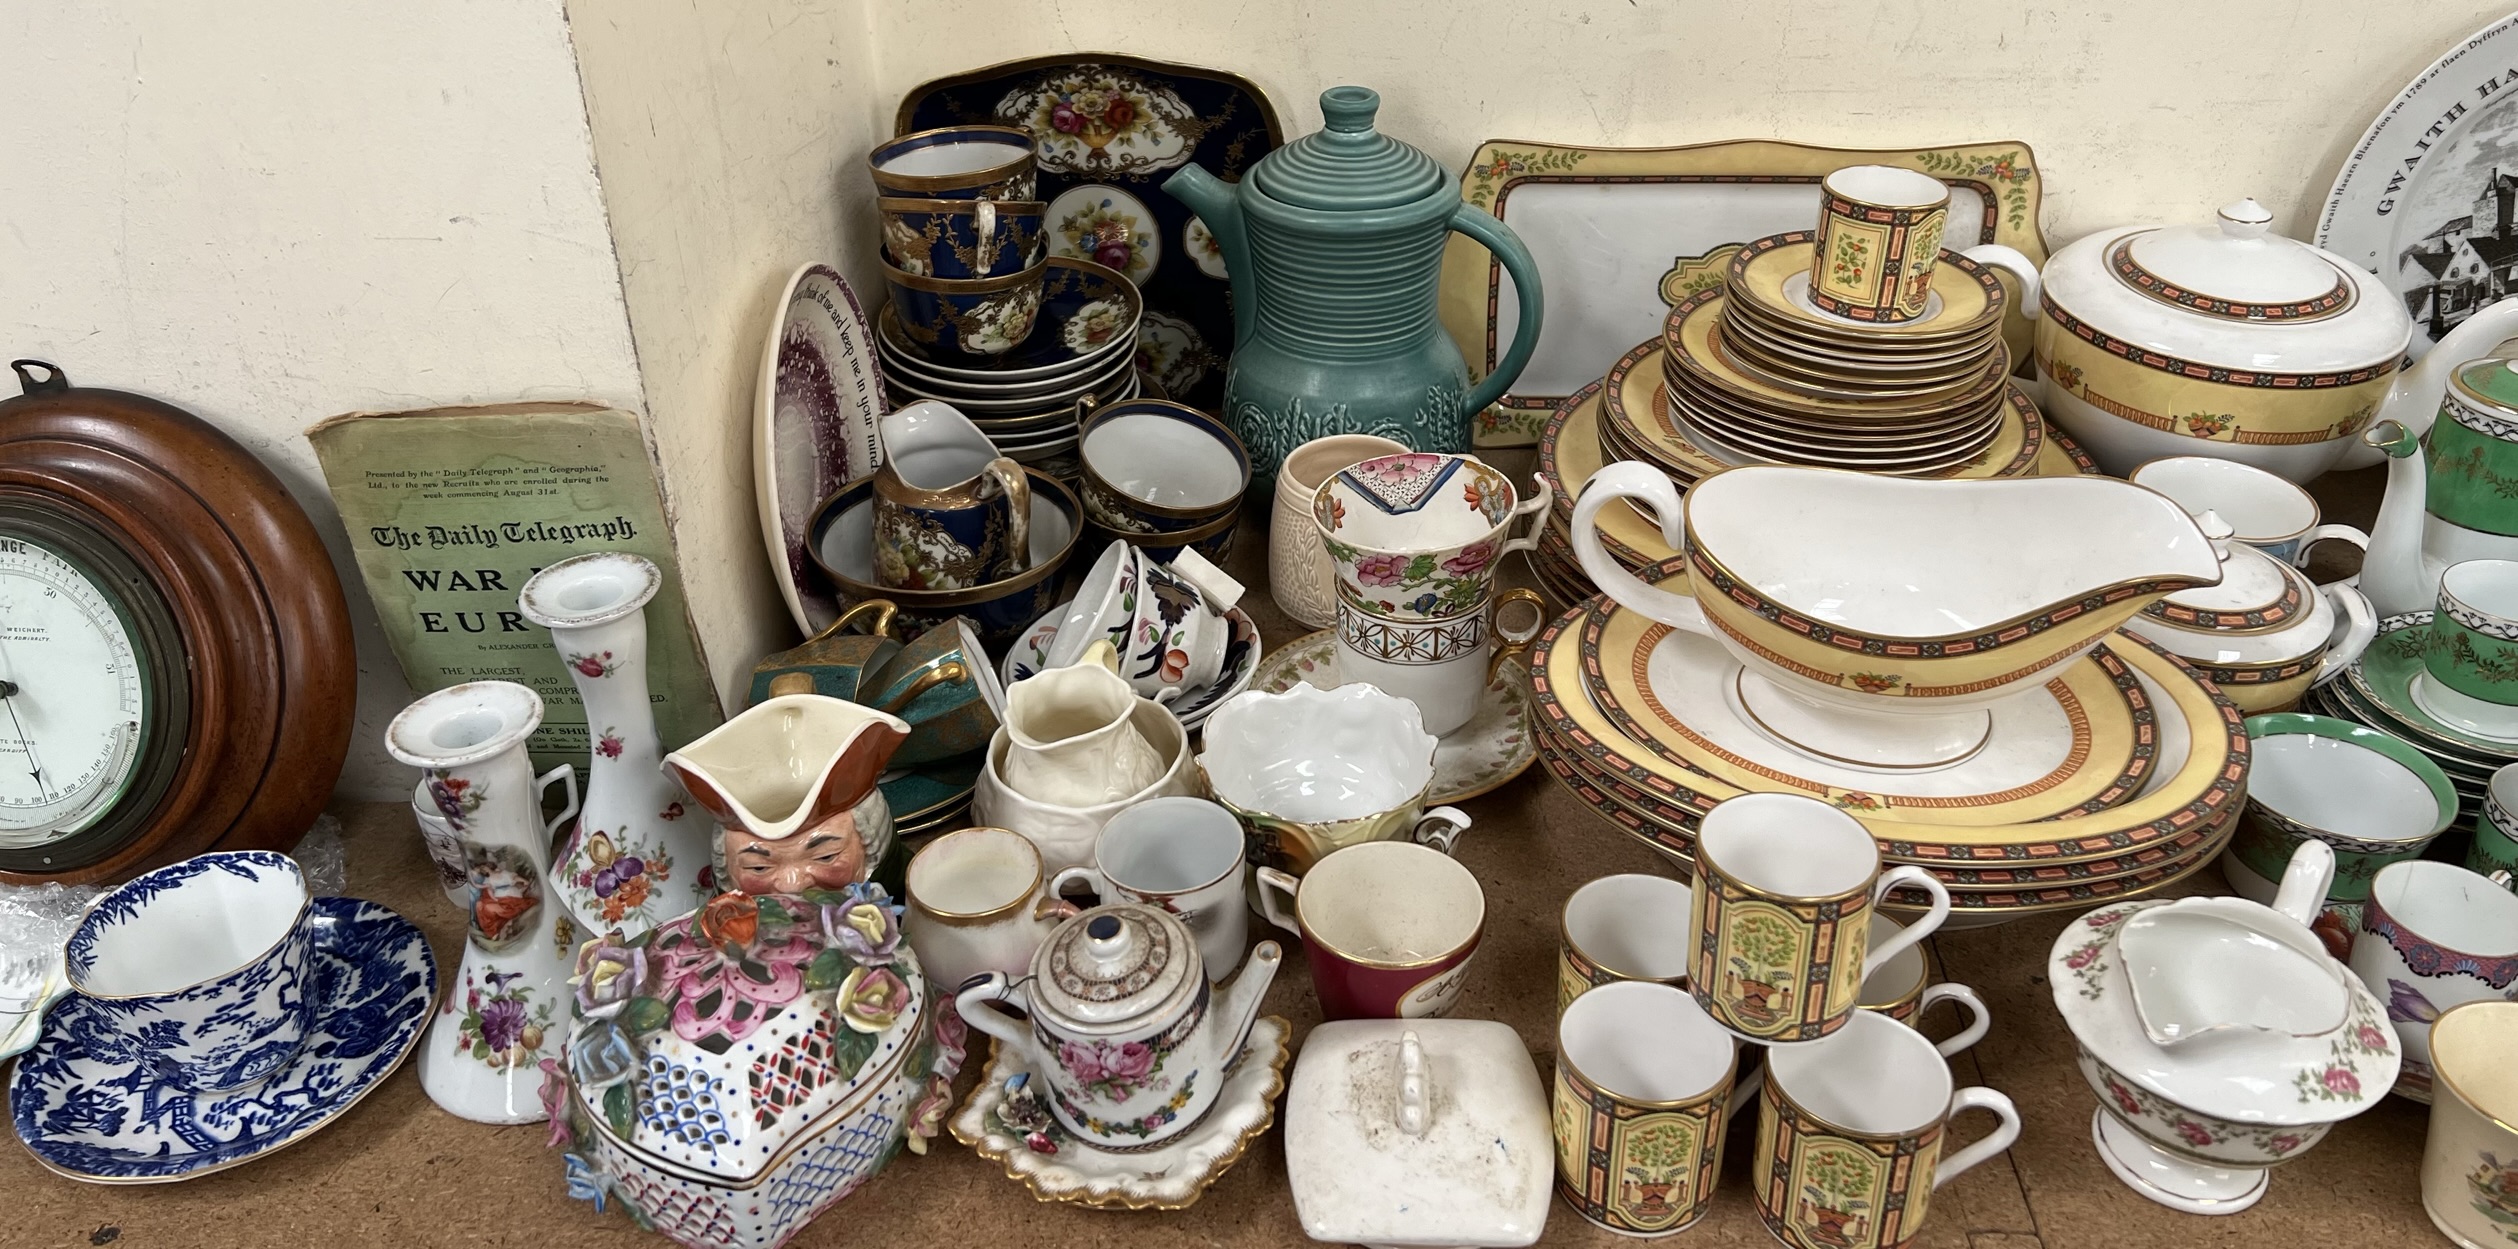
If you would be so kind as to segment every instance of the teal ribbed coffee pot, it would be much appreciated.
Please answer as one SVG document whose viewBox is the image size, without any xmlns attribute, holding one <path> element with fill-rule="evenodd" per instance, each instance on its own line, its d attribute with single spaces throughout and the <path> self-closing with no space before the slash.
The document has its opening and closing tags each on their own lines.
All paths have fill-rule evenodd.
<svg viewBox="0 0 2518 1249">
<path fill-rule="evenodd" d="M 1240 184 L 1228 184 L 1191 164 L 1165 182 L 1165 190 L 1196 212 L 1219 243 L 1233 284 L 1235 344 L 1226 379 L 1226 415 L 1248 446 L 1256 474 L 1271 478 L 1288 452 L 1313 438 L 1342 433 L 1382 434 L 1422 451 L 1469 451 L 1471 419 L 1516 380 L 1538 339 L 1542 312 L 1539 276 L 1526 249 L 1503 223 L 1463 202 L 1454 179 L 1428 155 L 1373 128 L 1380 97 L 1367 88 L 1340 85 L 1320 95 L 1326 127 L 1262 158 Z M 1510 274 L 1519 298 L 1518 333 L 1493 372 L 1472 389 L 1463 356 L 1436 319 L 1437 284 L 1447 235 L 1456 229 L 1486 246 Z"/>
</svg>

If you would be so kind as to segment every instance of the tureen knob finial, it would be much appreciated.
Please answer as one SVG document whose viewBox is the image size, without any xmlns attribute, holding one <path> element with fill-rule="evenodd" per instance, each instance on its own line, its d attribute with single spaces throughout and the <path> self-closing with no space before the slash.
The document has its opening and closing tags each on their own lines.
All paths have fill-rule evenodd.
<svg viewBox="0 0 2518 1249">
<path fill-rule="evenodd" d="M 2225 564 L 2230 556 L 2230 543 L 2234 536 L 2234 529 L 2215 509 L 2208 509 L 2195 517 L 2198 527 L 2211 544 L 2218 559 Z"/>
<path fill-rule="evenodd" d="M 2250 239 L 2263 237 L 2269 230 L 2272 220 L 2272 213 L 2254 198 L 2247 198 L 2221 208 L 2218 213 L 2224 233 L 2230 237 Z"/>
</svg>

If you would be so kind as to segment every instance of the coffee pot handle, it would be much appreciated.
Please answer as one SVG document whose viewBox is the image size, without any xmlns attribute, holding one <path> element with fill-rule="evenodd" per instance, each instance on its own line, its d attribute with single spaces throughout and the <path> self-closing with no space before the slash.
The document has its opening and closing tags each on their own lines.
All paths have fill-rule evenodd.
<svg viewBox="0 0 2518 1249">
<path fill-rule="evenodd" d="M 1294 908 L 1300 884 L 1298 877 L 1273 867 L 1261 866 L 1254 871 L 1254 897 L 1262 916 L 1272 924 L 1289 932 L 1299 933 L 1300 929 Z"/>
<path fill-rule="evenodd" d="M 2317 587 L 2318 592 L 2329 598 L 2343 626 L 2329 643 L 2311 685 L 2322 685 L 2347 671 L 2376 637 L 2377 618 L 2374 606 L 2356 586 L 2339 582 Z"/>
<path fill-rule="evenodd" d="M 1482 243 L 1512 277 L 1517 297 L 1517 316 L 1513 341 L 1492 370 L 1474 387 L 1463 402 L 1463 412 L 1473 419 L 1499 398 L 1520 375 L 1539 341 L 1543 320 L 1542 288 L 1537 266 L 1519 239 L 1501 220 L 1464 202 L 1450 216 L 1447 227 Z M 1461 448 L 1428 448 L 1432 450 L 1468 450 Z"/>
<path fill-rule="evenodd" d="M 1941 1160 L 1933 1180 L 1935 1190 L 1977 1165 L 2009 1149 L 2019 1136 L 2021 1123 L 2017 1108 L 2007 1096 L 1982 1085 L 1959 1089 L 1952 1097 L 1947 1118 L 1952 1118 L 1969 1109 L 1981 1109 L 1995 1114 L 2002 1122 L 1992 1133 Z"/>
<path fill-rule="evenodd" d="M 984 471 L 997 482 L 1008 503 L 1008 516 L 1004 539 L 1011 569 L 1019 572 L 1030 567 L 1028 525 L 1031 512 L 1031 494 L 1028 479 L 1021 465 L 1009 458 L 999 457 L 989 462 Z"/>
</svg>

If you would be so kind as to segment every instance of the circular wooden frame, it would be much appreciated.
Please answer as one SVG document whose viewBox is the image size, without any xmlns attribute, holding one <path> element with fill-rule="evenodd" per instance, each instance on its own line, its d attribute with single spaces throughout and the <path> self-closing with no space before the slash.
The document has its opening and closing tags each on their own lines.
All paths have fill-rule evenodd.
<svg viewBox="0 0 2518 1249">
<path fill-rule="evenodd" d="M 187 670 L 188 719 L 181 758 L 145 816 L 111 815 L 129 836 L 68 856 L 80 861 L 37 872 L 0 867 L 0 882 L 111 881 L 212 849 L 283 849 L 293 846 L 326 804 L 345 760 L 355 717 L 356 659 L 342 587 L 316 529 L 277 477 L 247 449 L 197 417 L 157 400 L 114 390 L 72 387 L 52 365 L 14 361 L 26 394 L 0 404 L 0 502 L 45 513 L 104 536 L 146 577 L 171 617 Z"/>
</svg>

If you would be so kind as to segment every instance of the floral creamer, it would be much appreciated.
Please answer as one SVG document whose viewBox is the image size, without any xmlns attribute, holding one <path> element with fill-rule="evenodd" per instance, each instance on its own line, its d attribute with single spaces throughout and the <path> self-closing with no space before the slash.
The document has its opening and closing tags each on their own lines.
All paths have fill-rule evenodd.
<svg viewBox="0 0 2518 1249">
<path fill-rule="evenodd" d="M 1104 906 L 1070 918 L 1033 954 L 1028 981 L 1018 984 L 1001 973 L 990 973 L 964 988 L 956 1002 L 963 1020 L 1022 1052 L 1035 1069 L 1046 1074 L 1046 1106 L 1058 1125 L 1091 1146 L 1125 1152 L 1154 1147 L 1192 1128 L 1214 1107 L 1231 1061 L 1239 1054 L 1281 957 L 1275 942 L 1261 942 L 1230 985 L 1211 991 L 1194 938 L 1181 920 L 1147 905 Z M 998 1001 L 1019 1006 L 1031 1017 L 1026 1025 L 995 1008 Z"/>
<path fill-rule="evenodd" d="M 961 1055 L 959 1025 L 937 1012 L 927 983 L 882 887 L 865 883 L 842 890 L 770 895 L 727 894 L 635 938 L 590 940 L 578 951 L 573 987 L 578 1017 L 564 1063 L 547 1066 L 552 1145 L 565 1148 L 569 1193 L 602 1209 L 617 1200 L 643 1225 L 693 1249 L 773 1249 L 873 1176 L 905 1143 L 919 1152 L 944 1120 Z"/>
</svg>

